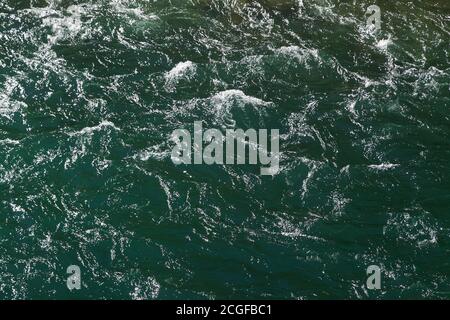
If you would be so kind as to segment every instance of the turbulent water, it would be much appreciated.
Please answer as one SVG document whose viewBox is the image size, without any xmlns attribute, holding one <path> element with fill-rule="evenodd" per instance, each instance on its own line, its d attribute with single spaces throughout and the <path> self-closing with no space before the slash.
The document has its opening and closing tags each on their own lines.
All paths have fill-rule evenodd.
<svg viewBox="0 0 450 320">
<path fill-rule="evenodd" d="M 269 1 L 107 0 L 102 1 L 0 0 L 0 299 L 76 298 L 153 299 L 195 299 L 260 298 L 264 299 L 391 298 L 450 298 L 450 4 L 448 0 L 385 1 L 379 0 L 348 1 L 326 0 Z M 171 132 L 182 127 L 192 131 L 193 121 L 203 121 L 204 128 L 279 129 L 281 158 L 279 174 L 261 177 L 258 165 L 173 165 Z M 381 8 L 381 31 L 366 28 L 366 9 L 374 3 Z M 367 290 L 367 269 L 371 264 L 381 267 L 381 290 Z M 81 269 L 81 289 L 70 291 L 66 284 L 70 264 Z"/>
</svg>

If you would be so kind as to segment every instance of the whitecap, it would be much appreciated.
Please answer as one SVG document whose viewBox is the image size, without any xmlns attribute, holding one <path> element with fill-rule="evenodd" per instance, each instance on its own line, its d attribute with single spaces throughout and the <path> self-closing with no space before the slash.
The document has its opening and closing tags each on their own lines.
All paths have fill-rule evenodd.
<svg viewBox="0 0 450 320">
<path fill-rule="evenodd" d="M 309 59 L 319 60 L 319 51 L 316 49 L 307 49 L 301 48 L 297 46 L 284 46 L 275 50 L 276 53 L 288 56 L 295 59 L 300 63 L 304 63 Z"/>
<path fill-rule="evenodd" d="M 383 171 L 395 168 L 401 165 L 398 164 L 384 163 L 381 164 L 377 165 L 369 165 L 368 167 L 372 169 Z"/>
<path fill-rule="evenodd" d="M 391 39 L 392 38 L 387 38 L 389 39 L 383 39 L 377 42 L 376 47 L 382 50 L 387 50 L 388 46 L 392 45 L 393 43 Z"/>
<path fill-rule="evenodd" d="M 271 102 L 267 102 L 261 99 L 251 96 L 246 95 L 242 90 L 232 90 L 228 90 L 220 92 L 216 94 L 211 98 L 212 102 L 216 104 L 220 108 L 229 103 L 234 99 L 240 99 L 244 104 L 259 105 L 266 106 L 271 105 Z"/>
<path fill-rule="evenodd" d="M 189 61 L 185 61 L 187 62 L 181 62 L 179 63 L 173 68 L 168 72 L 164 75 L 166 82 L 166 89 L 173 89 L 173 88 L 181 78 L 192 76 L 196 71 L 196 66 L 193 62 Z"/>
<path fill-rule="evenodd" d="M 94 132 L 97 131 L 99 131 L 106 127 L 109 127 L 114 129 L 118 131 L 120 131 L 120 128 L 116 127 L 115 124 L 109 121 L 103 120 L 101 123 L 96 126 L 90 127 L 86 127 L 80 130 L 81 131 L 73 132 L 69 133 L 70 136 L 90 135 Z"/>
</svg>

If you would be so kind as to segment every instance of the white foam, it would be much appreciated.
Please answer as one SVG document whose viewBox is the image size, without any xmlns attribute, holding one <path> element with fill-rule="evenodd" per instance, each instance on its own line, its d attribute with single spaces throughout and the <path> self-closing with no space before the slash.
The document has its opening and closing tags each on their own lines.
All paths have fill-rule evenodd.
<svg viewBox="0 0 450 320">
<path fill-rule="evenodd" d="M 237 98 L 237 99 L 241 100 L 244 104 L 258 105 L 267 106 L 272 104 L 256 97 L 246 95 L 243 91 L 239 90 L 231 89 L 233 90 L 228 90 L 220 92 L 215 95 L 211 98 L 212 101 L 220 110 L 223 106 Z"/>
<path fill-rule="evenodd" d="M 381 164 L 377 165 L 370 165 L 368 166 L 369 168 L 383 171 L 395 168 L 401 165 L 398 164 L 384 163 Z"/>
<path fill-rule="evenodd" d="M 61 40 L 71 38 L 80 34 L 83 29 L 82 16 L 85 16 L 88 11 L 93 9 L 91 7 L 84 5 L 72 5 L 67 8 L 66 12 L 71 15 L 63 15 L 61 11 L 57 11 L 47 8 L 38 9 L 38 8 L 33 9 L 34 13 L 43 18 L 43 25 L 51 28 L 53 34 L 50 36 L 48 38 L 50 44 L 54 44 Z"/>
<path fill-rule="evenodd" d="M 69 133 L 70 136 L 90 135 L 94 132 L 97 131 L 99 131 L 106 127 L 110 127 L 118 131 L 120 131 L 120 128 L 116 127 L 113 123 L 109 121 L 103 120 L 101 123 L 96 126 L 90 127 L 86 127 L 79 131 Z"/>
<path fill-rule="evenodd" d="M 297 46 L 284 46 L 275 50 L 276 52 L 280 54 L 289 56 L 296 59 L 301 63 L 305 63 L 306 62 L 308 58 L 319 59 L 319 53 L 317 49 L 304 49 Z"/>
<path fill-rule="evenodd" d="M 5 138 L 7 139 L 0 140 L 0 144 L 11 145 L 16 145 L 20 144 L 20 141 L 16 140 L 11 140 L 13 139 Z"/>
<path fill-rule="evenodd" d="M 11 99 L 11 96 L 16 89 L 22 90 L 21 86 L 17 79 L 12 77 L 8 77 L 4 83 L 3 87 L 0 91 L 0 116 L 8 118 L 11 121 L 13 114 L 27 107 L 27 106 L 24 102 L 18 101 Z"/>
<path fill-rule="evenodd" d="M 387 50 L 388 46 L 392 45 L 393 43 L 391 39 L 392 38 L 387 38 L 389 39 L 383 39 L 377 42 L 376 47 L 382 50 Z"/>
<path fill-rule="evenodd" d="M 196 66 L 193 62 L 189 61 L 185 61 L 187 62 L 182 62 L 178 63 L 175 67 L 165 74 L 166 86 L 167 89 L 171 89 L 176 85 L 179 80 L 185 77 L 192 76 L 196 71 Z"/>
</svg>

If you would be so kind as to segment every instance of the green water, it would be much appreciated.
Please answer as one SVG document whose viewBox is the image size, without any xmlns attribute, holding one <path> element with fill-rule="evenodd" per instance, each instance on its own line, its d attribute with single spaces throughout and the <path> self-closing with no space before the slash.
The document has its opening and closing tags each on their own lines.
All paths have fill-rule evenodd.
<svg viewBox="0 0 450 320">
<path fill-rule="evenodd" d="M 232 1 L 94 0 L 88 1 L 0 0 L 0 299 L 182 299 L 274 298 L 287 299 L 450 298 L 450 4 L 448 0 L 387 1 L 375 0 L 351 1 L 324 0 L 300 1 L 243 1 L 234 6 Z M 171 160 L 171 131 L 181 128 L 192 130 L 193 122 L 202 120 L 204 128 L 280 129 L 281 168 L 276 176 L 260 176 L 260 165 L 174 165 Z M 376 35 L 366 30 L 366 8 L 374 3 L 381 8 L 382 28 Z M 366 268 L 374 264 L 382 269 L 382 290 L 366 289 Z M 77 264 L 81 270 L 81 289 L 70 291 L 66 285 L 66 268 Z"/>
</svg>

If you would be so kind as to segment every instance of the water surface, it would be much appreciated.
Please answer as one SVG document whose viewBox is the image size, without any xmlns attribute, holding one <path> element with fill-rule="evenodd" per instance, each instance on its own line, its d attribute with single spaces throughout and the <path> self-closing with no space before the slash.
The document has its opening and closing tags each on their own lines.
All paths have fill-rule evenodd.
<svg viewBox="0 0 450 320">
<path fill-rule="evenodd" d="M 447 0 L 357 1 L 318 0 L 308 1 L 236 1 L 138 0 L 90 1 L 0 0 L 0 299 L 69 299 L 76 298 L 129 299 L 189 299 L 266 298 L 285 299 L 450 298 L 450 54 L 450 5 Z M 260 166 L 175 166 L 170 159 L 172 130 L 183 128 L 192 129 L 193 122 L 202 120 L 205 128 L 280 129 L 282 154 L 280 172 L 273 177 L 260 175 Z M 366 8 L 375 3 L 382 9 L 382 30 L 375 35 L 366 29 Z M 382 268 L 382 291 L 368 291 L 365 287 L 367 266 L 374 264 Z M 79 264 L 82 274 L 82 290 L 68 291 L 66 267 Z"/>
</svg>

